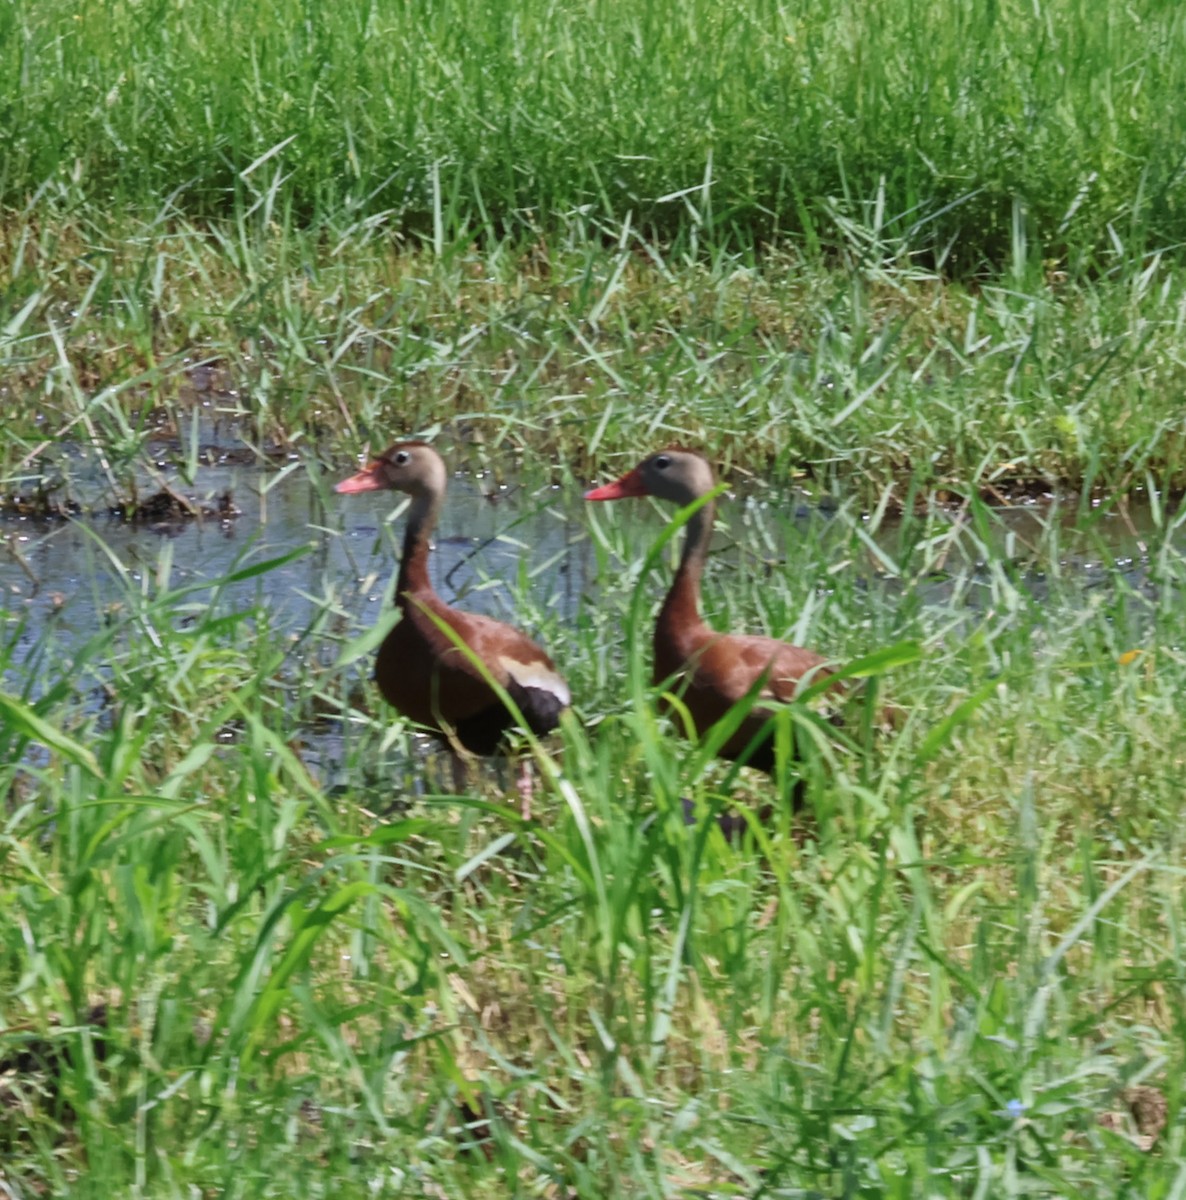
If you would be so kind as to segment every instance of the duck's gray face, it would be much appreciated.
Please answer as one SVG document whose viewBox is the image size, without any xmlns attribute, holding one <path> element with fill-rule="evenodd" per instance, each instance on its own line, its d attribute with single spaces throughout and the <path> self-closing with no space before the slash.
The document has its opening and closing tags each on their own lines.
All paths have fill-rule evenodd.
<svg viewBox="0 0 1186 1200">
<path fill-rule="evenodd" d="M 424 443 L 406 442 L 393 444 L 360 472 L 336 485 L 335 491 L 341 494 L 351 494 L 379 490 L 393 490 L 415 495 L 442 490 L 445 472 L 443 463 L 436 451 Z"/>
<path fill-rule="evenodd" d="M 619 499 L 637 496 L 650 495 L 684 505 L 712 490 L 715 485 L 712 469 L 706 460 L 694 452 L 676 449 L 669 449 L 652 454 L 631 471 L 614 482 L 585 493 L 585 499 L 594 501 Z"/>
</svg>

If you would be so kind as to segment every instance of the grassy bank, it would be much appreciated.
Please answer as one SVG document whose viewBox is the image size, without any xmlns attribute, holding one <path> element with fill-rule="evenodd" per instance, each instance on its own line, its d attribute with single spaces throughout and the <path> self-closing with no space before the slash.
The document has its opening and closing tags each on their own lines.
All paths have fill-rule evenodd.
<svg viewBox="0 0 1186 1200">
<path fill-rule="evenodd" d="M 721 771 L 675 745 L 629 681 L 645 633 L 630 617 L 637 562 L 654 531 L 617 509 L 595 514 L 600 598 L 560 621 L 543 577 L 519 602 L 573 682 L 579 718 L 564 729 L 540 827 L 527 833 L 497 796 L 415 796 L 420 770 L 366 688 L 352 592 L 327 578 L 314 619 L 292 639 L 274 604 L 251 595 L 268 568 L 249 559 L 213 592 L 171 589 L 167 568 L 128 578 L 108 624 L 81 642 L 66 613 L 30 643 L 11 611 L 0 644 L 3 672 L 0 987 L 5 995 L 0 1043 L 0 1177 L 12 1195 L 457 1196 L 827 1195 L 832 1196 L 1169 1196 L 1184 1176 L 1179 1113 L 1184 1068 L 1181 835 L 1183 561 L 1164 525 L 1149 534 L 1150 579 L 1137 592 L 1119 571 L 1085 592 L 1060 566 L 1071 548 L 1055 524 L 1023 546 L 996 535 L 991 511 L 905 524 L 882 553 L 900 572 L 893 587 L 874 581 L 864 528 L 841 517 L 794 533 L 794 571 L 712 570 L 707 603 L 716 620 L 793 635 L 847 657 L 917 638 L 923 653 L 884 680 L 909 713 L 893 742 L 808 757 L 810 821 L 797 841 L 782 818 L 747 846 L 728 846 L 708 824 L 684 830 L 676 797 L 727 805 Z"/>
<path fill-rule="evenodd" d="M 707 0 L 649 5 L 506 0 L 435 4 L 347 0 L 324 10 L 282 0 L 243 7 L 228 0 L 179 5 L 16 0 L 0 19 L 0 104 L 8 140 L 0 186 L 0 203 L 20 209 L 34 196 L 124 212 L 154 212 L 171 202 L 193 217 L 229 216 L 255 193 L 273 193 L 307 225 L 348 211 L 360 218 L 384 213 L 399 229 L 499 237 L 552 229 L 566 215 L 620 224 L 629 214 L 650 240 L 686 241 L 698 231 L 742 248 L 787 235 L 829 241 L 832 210 L 883 193 L 889 232 L 965 274 L 1009 258 L 1017 200 L 1034 239 L 1051 256 L 1079 260 L 1109 248 L 1109 226 L 1149 248 L 1186 240 L 1181 187 L 1186 151 L 1186 20 L 1174 5 L 1148 0 L 1103 11 L 1090 0 L 1055 0 L 1042 4 L 914 3 L 818 5 L 760 0 L 724 7 Z"/>
<path fill-rule="evenodd" d="M 64 482 L 54 438 L 82 439 L 111 460 L 113 478 L 138 459 L 152 425 L 192 438 L 191 401 L 235 418 L 250 445 L 307 443 L 339 460 L 400 431 L 456 424 L 468 440 L 568 461 L 578 473 L 666 438 L 698 443 L 725 460 L 878 500 L 886 489 L 982 488 L 987 496 L 1030 484 L 1127 491 L 1145 481 L 1182 488 L 1181 340 L 1186 17 L 1152 0 L 1101 14 L 1088 0 L 1019 5 L 925 3 L 839 6 L 693 3 L 646 8 L 610 3 L 382 4 L 353 0 L 320 12 L 293 3 L 65 6 L 19 0 L 0 15 L 0 106 L 9 140 L 0 174 L 0 369 L 10 438 L 0 444 L 0 477 L 9 493 Z"/>
<path fill-rule="evenodd" d="M 1062 276 L 1020 243 L 1012 268 L 973 287 L 943 281 L 916 266 L 872 225 L 847 225 L 845 260 L 830 262 L 786 248 L 752 259 L 723 252 L 691 257 L 645 243 L 627 226 L 614 246 L 576 231 L 531 243 L 408 245 L 393 251 L 382 223 L 313 232 L 259 212 L 236 223 L 197 227 L 178 218 L 112 231 L 78 221 L 46 227 L 32 219 L 5 226 L 0 262 L 10 279 L 0 351 L 7 435 L 0 445 L 0 479 L 8 493 L 71 482 L 74 443 L 90 444 L 123 478 L 165 434 L 180 465 L 191 469 L 213 419 L 223 417 L 247 446 L 280 445 L 346 462 L 363 448 L 413 430 L 446 430 L 473 446 L 473 464 L 514 449 L 585 478 L 609 460 L 674 440 L 703 446 L 719 460 L 823 490 L 856 491 L 864 502 L 947 488 L 1007 497 L 1020 485 L 1127 493 L 1150 482 L 1174 490 L 1186 485 L 1181 407 L 1185 381 L 1180 352 L 1186 293 L 1175 259 L 1117 252 L 1103 275 Z"/>
</svg>

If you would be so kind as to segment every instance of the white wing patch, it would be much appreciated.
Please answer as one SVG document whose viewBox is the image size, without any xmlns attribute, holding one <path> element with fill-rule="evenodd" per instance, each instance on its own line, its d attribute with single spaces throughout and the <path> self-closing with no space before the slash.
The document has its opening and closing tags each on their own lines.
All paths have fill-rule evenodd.
<svg viewBox="0 0 1186 1200">
<path fill-rule="evenodd" d="M 499 656 L 498 663 L 519 686 L 545 691 L 553 695 L 565 708 L 571 704 L 571 695 L 567 684 L 556 672 L 542 663 L 524 663 L 507 656 Z"/>
</svg>

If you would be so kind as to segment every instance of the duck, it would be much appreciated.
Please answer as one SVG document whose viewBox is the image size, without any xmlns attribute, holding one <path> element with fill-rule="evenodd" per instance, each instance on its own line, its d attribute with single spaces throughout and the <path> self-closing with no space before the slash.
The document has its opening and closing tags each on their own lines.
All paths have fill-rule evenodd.
<svg viewBox="0 0 1186 1200">
<path fill-rule="evenodd" d="M 379 647 L 373 676 L 383 698 L 404 717 L 436 737 L 452 753 L 455 785 L 460 789 L 468 777 L 468 756 L 505 755 L 517 719 L 489 681 L 494 680 L 513 702 L 530 732 L 540 738 L 554 730 L 571 704 L 571 691 L 549 655 L 533 640 L 513 626 L 484 615 L 466 612 L 446 604 L 433 587 L 429 573 L 430 537 L 438 519 L 447 488 L 447 471 L 443 459 L 431 445 L 418 441 L 396 441 L 360 471 L 335 485 L 336 493 L 346 495 L 391 490 L 411 496 L 395 592 L 400 618 Z M 530 763 L 523 759 L 516 781 L 525 820 L 530 819 L 532 787 Z"/>
<path fill-rule="evenodd" d="M 715 631 L 705 623 L 701 613 L 700 586 L 714 526 L 715 506 L 709 499 L 689 517 L 677 571 L 659 613 L 653 635 L 653 683 L 682 698 L 698 739 L 751 692 L 756 696 L 754 706 L 719 751 L 719 756 L 774 774 L 775 754 L 770 702 L 791 702 L 807 686 L 832 675 L 828 659 L 815 651 L 767 636 Z M 674 447 L 654 452 L 618 480 L 585 492 L 586 501 L 609 501 L 649 495 L 684 507 L 713 492 L 717 482 L 708 459 L 696 451 Z M 802 802 L 802 788 L 795 788 L 795 802 Z"/>
</svg>

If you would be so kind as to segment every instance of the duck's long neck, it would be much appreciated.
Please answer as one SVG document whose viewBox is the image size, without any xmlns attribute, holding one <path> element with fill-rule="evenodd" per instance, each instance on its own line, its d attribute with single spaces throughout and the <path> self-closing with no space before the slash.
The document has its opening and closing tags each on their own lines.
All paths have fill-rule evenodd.
<svg viewBox="0 0 1186 1200">
<path fill-rule="evenodd" d="M 668 636 L 678 632 L 687 633 L 700 630 L 703 624 L 700 612 L 699 600 L 701 576 L 708 553 L 714 522 L 714 505 L 710 502 L 701 507 L 687 522 L 683 549 L 678 569 L 659 616 L 657 631 L 665 631 Z"/>
<path fill-rule="evenodd" d="M 428 563 L 431 533 L 436 524 L 441 504 L 441 496 L 430 491 L 413 496 L 407 523 L 396 588 L 396 603 L 401 608 L 406 608 L 408 593 L 424 595 L 433 591 L 428 569 Z"/>
</svg>

